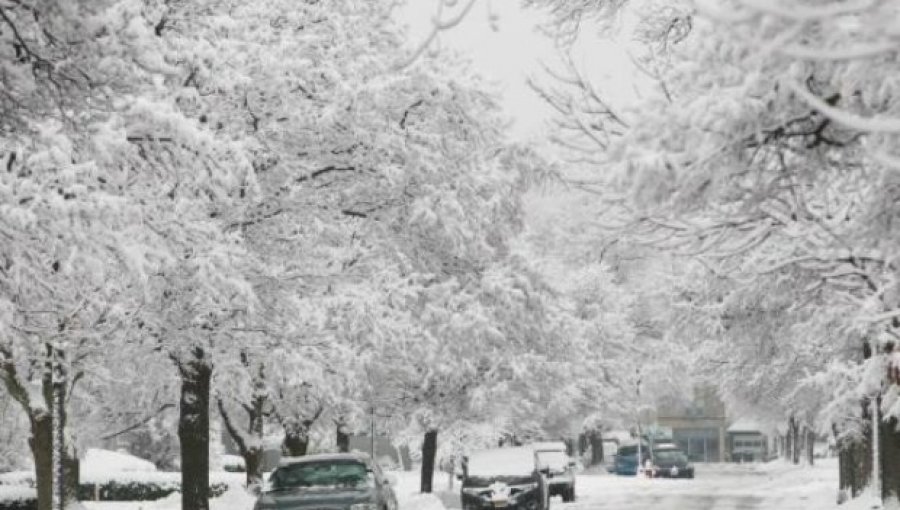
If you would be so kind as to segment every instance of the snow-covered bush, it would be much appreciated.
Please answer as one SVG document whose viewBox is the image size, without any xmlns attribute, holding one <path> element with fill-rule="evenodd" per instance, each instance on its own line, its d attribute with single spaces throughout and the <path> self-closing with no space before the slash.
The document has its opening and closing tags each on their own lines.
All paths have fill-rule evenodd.
<svg viewBox="0 0 900 510">
<path fill-rule="evenodd" d="M 99 483 L 83 483 L 79 485 L 78 496 L 79 500 L 120 501 L 150 501 L 164 498 L 180 490 L 180 473 L 164 473 L 171 476 L 167 476 L 162 479 L 152 480 L 125 479 L 121 480 L 112 479 Z M 209 489 L 209 497 L 219 497 L 228 490 L 228 484 L 224 482 L 211 482 Z"/>
<path fill-rule="evenodd" d="M 246 469 L 245 461 L 240 455 L 221 455 L 220 460 L 221 466 L 224 471 L 231 472 L 244 472 Z"/>
<path fill-rule="evenodd" d="M 36 510 L 37 506 L 37 500 L 36 491 L 32 488 L 23 486 L 9 485 L 0 485 L 0 510 Z"/>
</svg>

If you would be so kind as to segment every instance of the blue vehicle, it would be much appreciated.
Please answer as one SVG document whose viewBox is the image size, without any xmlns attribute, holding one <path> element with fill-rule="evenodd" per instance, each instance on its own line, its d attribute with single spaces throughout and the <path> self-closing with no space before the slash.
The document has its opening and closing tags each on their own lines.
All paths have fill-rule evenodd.
<svg viewBox="0 0 900 510">
<path fill-rule="evenodd" d="M 614 458 L 613 472 L 618 475 L 629 475 L 633 476 L 637 474 L 639 465 L 645 464 L 647 460 L 651 458 L 651 451 L 648 443 L 641 443 L 641 459 L 639 463 L 638 458 L 638 445 L 636 443 L 620 446 Z"/>
</svg>

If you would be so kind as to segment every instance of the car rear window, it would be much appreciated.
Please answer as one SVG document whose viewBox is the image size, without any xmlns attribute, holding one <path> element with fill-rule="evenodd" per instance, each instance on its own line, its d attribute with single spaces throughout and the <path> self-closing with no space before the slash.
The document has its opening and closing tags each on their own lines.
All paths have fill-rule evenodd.
<svg viewBox="0 0 900 510">
<path fill-rule="evenodd" d="M 681 450 L 673 449 L 669 449 L 665 450 L 654 450 L 654 457 L 661 461 L 686 462 L 687 459 L 685 455 Z"/>
<path fill-rule="evenodd" d="M 633 455 L 637 455 L 637 446 L 623 446 L 618 449 L 617 454 L 621 456 Z"/>
<path fill-rule="evenodd" d="M 271 476 L 272 487 L 276 489 L 293 488 L 355 488 L 368 486 L 371 478 L 365 464 L 353 461 L 321 461 L 292 464 L 279 467 Z"/>
</svg>

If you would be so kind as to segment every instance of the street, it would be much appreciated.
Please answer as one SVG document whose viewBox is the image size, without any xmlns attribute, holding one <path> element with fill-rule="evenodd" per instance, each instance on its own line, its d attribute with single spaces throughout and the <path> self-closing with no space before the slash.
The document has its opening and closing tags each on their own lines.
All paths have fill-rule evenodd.
<svg viewBox="0 0 900 510">
<path fill-rule="evenodd" d="M 587 474 L 579 476 L 577 484 L 578 500 L 572 503 L 564 503 L 558 498 L 552 499 L 551 510 L 781 510 L 808 510 L 834 507 L 837 488 L 836 467 L 833 459 L 824 459 L 812 468 L 797 467 L 777 461 L 766 464 L 698 464 L 696 478 L 688 480 L 644 479 L 603 474 Z M 447 508 L 459 508 L 458 498 L 454 492 L 438 494 Z"/>
</svg>

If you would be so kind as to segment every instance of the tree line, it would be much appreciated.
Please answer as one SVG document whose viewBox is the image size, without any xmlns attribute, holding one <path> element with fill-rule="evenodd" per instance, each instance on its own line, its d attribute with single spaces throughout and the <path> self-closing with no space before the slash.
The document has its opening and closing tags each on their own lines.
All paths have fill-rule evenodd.
<svg viewBox="0 0 900 510">
<path fill-rule="evenodd" d="M 0 64 L 2 123 L 0 150 L 0 389 L 21 414 L 3 414 L 11 424 L 24 415 L 35 470 L 39 509 L 64 508 L 76 493 L 78 448 L 140 431 L 150 442 L 177 437 L 183 508 L 207 509 L 211 419 L 232 437 L 247 465 L 247 484 L 259 483 L 264 438 L 279 429 L 287 455 L 305 455 L 314 433 L 332 430 L 334 449 L 346 449 L 348 434 L 363 429 L 374 406 L 394 434 L 419 436 L 426 445 L 422 489 L 429 491 L 439 429 L 459 437 L 470 424 L 495 421 L 495 427 L 468 442 L 552 434 L 628 414 L 595 394 L 629 386 L 630 305 L 604 306 L 594 290 L 613 288 L 609 268 L 594 265 L 579 277 L 580 295 L 552 286 L 513 240 L 523 233 L 523 194 L 553 170 L 532 149 L 510 142 L 495 99 L 462 64 L 409 50 L 388 3 L 204 0 L 199 2 L 112 0 L 1 1 Z M 574 419 L 556 422 L 559 412 Z"/>
</svg>

